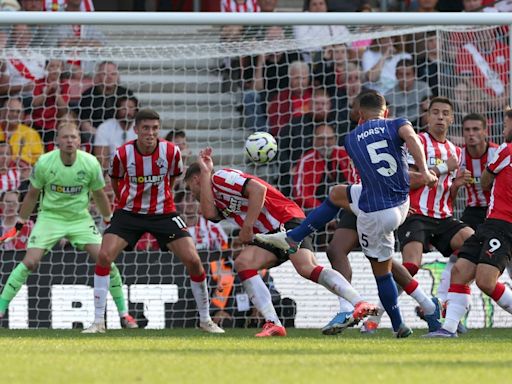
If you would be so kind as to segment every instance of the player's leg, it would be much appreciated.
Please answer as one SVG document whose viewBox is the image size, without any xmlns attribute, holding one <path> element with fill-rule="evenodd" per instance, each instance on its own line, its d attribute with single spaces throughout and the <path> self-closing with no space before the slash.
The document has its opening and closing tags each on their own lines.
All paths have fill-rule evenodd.
<svg viewBox="0 0 512 384">
<path fill-rule="evenodd" d="M 279 263 L 278 257 L 270 250 L 261 246 L 251 245 L 242 250 L 242 252 L 235 258 L 234 265 L 245 291 L 248 295 L 255 308 L 259 311 L 266 321 L 262 331 L 255 336 L 259 337 L 276 336 L 286 336 L 286 331 L 279 318 L 273 305 L 270 292 L 257 270 L 273 267 Z M 285 256 L 281 254 L 282 262 L 286 260 Z M 270 247 L 266 244 L 265 247 Z"/>
<path fill-rule="evenodd" d="M 440 330 L 427 334 L 426 337 L 456 337 L 459 324 L 469 308 L 470 300 L 470 284 L 475 277 L 476 267 L 478 261 L 482 246 L 477 236 L 471 236 L 460 249 L 458 258 L 451 271 L 451 281 L 448 293 L 445 320 L 444 324 Z"/>
<path fill-rule="evenodd" d="M 113 233 L 105 233 L 103 237 L 95 267 L 94 280 L 94 293 L 95 315 L 93 324 L 88 328 L 83 331 L 83 333 L 105 333 L 105 313 L 107 296 L 110 284 L 111 265 L 117 257 L 129 244 L 127 240 Z M 111 225 L 107 230 L 113 226 Z"/>
<path fill-rule="evenodd" d="M 111 263 L 109 291 L 115 304 L 119 314 L 121 324 L 123 328 L 132 329 L 138 328 L 138 325 L 135 319 L 129 314 L 123 288 L 123 283 L 121 275 L 115 263 Z M 95 262 L 98 260 L 100 248 L 100 244 L 88 244 L 83 248 Z"/>
<path fill-rule="evenodd" d="M 214 323 L 210 316 L 210 301 L 207 284 L 206 273 L 191 237 L 189 236 L 184 236 L 167 243 L 167 248 L 177 256 L 184 265 L 190 277 L 192 293 L 198 309 L 200 320 L 200 328 L 211 333 L 224 333 L 224 331 Z"/>
<path fill-rule="evenodd" d="M 9 304 L 19 291 L 28 278 L 31 273 L 36 270 L 44 254 L 54 246 L 66 233 L 66 227 L 61 222 L 45 218 L 44 216 L 40 216 L 31 232 L 27 245 L 27 250 L 23 259 L 11 273 L 0 295 L 0 317 L 4 316 Z"/>
<path fill-rule="evenodd" d="M 480 256 L 476 271 L 476 283 L 481 290 L 490 297 L 502 308 L 507 312 L 512 313 L 512 291 L 502 283 L 497 281 L 509 263 L 512 256 L 512 225 L 499 220 L 489 220 L 481 226 L 486 235 L 483 245 L 483 251 Z"/>
<path fill-rule="evenodd" d="M 383 306 L 391 320 L 394 333 L 399 338 L 405 337 L 409 336 L 412 332 L 403 322 L 398 303 L 398 292 L 396 284 L 391 272 L 392 268 L 392 258 L 394 254 L 394 247 L 395 243 L 394 232 L 404 221 L 410 204 L 407 202 L 398 207 L 368 213 L 362 212 L 359 213 L 357 223 L 359 239 L 363 252 L 370 261 L 377 285 L 379 297 Z"/>
<path fill-rule="evenodd" d="M 301 241 L 314 232 L 320 229 L 324 228 L 325 224 L 333 220 L 336 216 L 341 208 L 348 209 L 350 204 L 348 190 L 351 188 L 360 188 L 360 185 L 349 186 L 345 185 L 337 185 L 331 189 L 329 195 L 320 206 L 311 211 L 302 223 L 298 226 L 287 232 L 280 232 L 273 234 L 258 234 L 254 237 L 260 242 L 269 244 L 275 247 L 292 253 L 296 251 Z"/>
</svg>

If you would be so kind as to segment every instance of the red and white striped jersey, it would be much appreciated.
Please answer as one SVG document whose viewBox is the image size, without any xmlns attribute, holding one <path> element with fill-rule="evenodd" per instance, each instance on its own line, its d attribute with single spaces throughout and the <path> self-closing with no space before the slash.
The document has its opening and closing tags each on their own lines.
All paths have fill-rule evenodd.
<svg viewBox="0 0 512 384">
<path fill-rule="evenodd" d="M 188 230 L 196 246 L 196 250 L 226 250 L 228 247 L 228 236 L 219 224 L 210 221 L 200 214 L 197 223 L 193 226 L 189 226 Z"/>
<path fill-rule="evenodd" d="M 17 169 L 13 168 L 9 168 L 5 173 L 0 173 L 0 192 L 18 190 L 20 186 L 20 175 Z"/>
<path fill-rule="evenodd" d="M 489 205 L 490 195 L 490 191 L 483 191 L 480 182 L 481 175 L 486 168 L 489 162 L 493 157 L 498 147 L 497 143 L 489 143 L 485 152 L 480 158 L 472 158 L 464 146 L 462 152 L 462 161 L 461 168 L 464 168 L 471 172 L 472 178 L 472 183 L 469 185 L 465 185 L 466 195 L 466 206 L 471 207 L 486 207 Z"/>
<path fill-rule="evenodd" d="M 179 148 L 172 143 L 160 138 L 154 153 L 147 155 L 141 155 L 136 146 L 136 140 L 131 141 L 118 148 L 112 159 L 109 172 L 111 177 L 120 179 L 119 188 L 119 200 L 116 207 L 138 214 L 166 214 L 176 211 L 171 186 L 171 178 L 178 176 L 183 172 L 183 164 Z"/>
<path fill-rule="evenodd" d="M 254 233 L 266 233 L 271 231 L 280 229 L 280 226 L 294 218 L 305 218 L 304 214 L 297 204 L 287 198 L 278 190 L 260 178 L 232 169 L 223 169 L 214 173 L 212 180 L 212 188 L 216 207 L 224 218 L 233 220 L 240 227 L 243 225 L 246 215 L 248 207 L 248 199 L 244 196 L 244 192 L 246 184 L 249 180 L 254 180 L 264 185 L 267 189 L 264 205 L 253 229 Z"/>
<path fill-rule="evenodd" d="M 229 0 L 221 0 L 221 12 L 235 12 L 239 13 L 256 12 L 260 12 L 261 10 L 257 0 L 247 0 L 243 1 Z"/>
<path fill-rule="evenodd" d="M 511 159 L 512 155 L 512 143 L 503 143 L 497 150 L 494 156 L 487 167 L 488 171 L 495 175 L 495 179 L 492 187 L 489 208 L 487 214 L 487 218 L 492 219 L 500 219 L 512 223 L 512 167 L 512 163 Z"/>
<path fill-rule="evenodd" d="M 43 11 L 57 12 L 58 11 L 65 11 L 66 0 L 45 0 L 44 3 L 43 7 Z M 81 3 L 80 7 L 80 11 L 85 12 L 90 12 L 94 11 L 94 5 L 92 0 L 82 0 Z"/>
<path fill-rule="evenodd" d="M 439 180 L 435 186 L 431 188 L 427 186 L 421 187 L 410 192 L 410 197 L 411 207 L 419 214 L 435 218 L 445 218 L 453 216 L 453 203 L 450 192 L 451 185 L 456 176 L 457 171 L 455 170 L 446 174 L 439 176 Z M 452 156 L 456 156 L 460 165 L 462 156 L 462 152 L 461 148 L 456 146 L 448 140 L 444 142 L 437 142 L 429 133 L 425 132 L 418 135 L 423 145 L 425 155 L 428 167 L 432 168 L 445 162 Z M 413 165 L 414 161 L 409 153 L 408 163 Z"/>
</svg>

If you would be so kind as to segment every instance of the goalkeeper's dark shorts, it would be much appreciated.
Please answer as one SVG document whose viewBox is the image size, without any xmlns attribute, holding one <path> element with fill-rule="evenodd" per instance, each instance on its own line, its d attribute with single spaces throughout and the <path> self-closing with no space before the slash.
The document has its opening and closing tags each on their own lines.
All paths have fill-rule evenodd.
<svg viewBox="0 0 512 384">
<path fill-rule="evenodd" d="M 273 266 L 277 266 L 289 260 L 289 253 L 281 249 L 275 247 L 269 244 L 267 244 L 254 240 L 250 244 L 266 250 L 270 252 L 276 256 L 278 262 Z M 300 243 L 299 249 L 307 249 L 314 253 L 313 243 L 311 234 Z M 287 231 L 299 226 L 303 219 L 293 218 L 284 224 L 284 229 Z M 277 233 L 281 229 L 278 229 L 268 233 Z"/>
<path fill-rule="evenodd" d="M 155 237 L 162 251 L 169 251 L 167 244 L 175 240 L 185 237 L 190 237 L 185 221 L 176 212 L 168 214 L 149 215 L 138 214 L 119 209 L 114 212 L 110 226 L 105 230 L 105 234 L 109 233 L 114 234 L 124 239 L 128 244 L 128 249 L 134 249 L 139 240 L 145 233 L 149 233 Z"/>
</svg>

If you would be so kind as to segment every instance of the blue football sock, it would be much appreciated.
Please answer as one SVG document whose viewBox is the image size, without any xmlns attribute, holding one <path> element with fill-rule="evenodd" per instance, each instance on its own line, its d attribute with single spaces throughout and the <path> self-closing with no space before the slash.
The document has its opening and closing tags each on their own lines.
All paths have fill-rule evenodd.
<svg viewBox="0 0 512 384">
<path fill-rule="evenodd" d="M 340 209 L 340 208 L 334 205 L 328 197 L 327 197 L 322 204 L 310 212 L 303 222 L 297 227 L 291 230 L 287 234 L 288 237 L 297 243 L 302 241 L 306 237 L 317 230 L 321 229 L 337 215 Z"/>
<path fill-rule="evenodd" d="M 396 333 L 403 321 L 401 315 L 398 305 L 398 293 L 396 284 L 393 278 L 391 272 L 387 274 L 382 276 L 376 277 L 376 281 L 378 289 L 379 298 L 383 306 L 391 320 L 393 329 Z"/>
</svg>

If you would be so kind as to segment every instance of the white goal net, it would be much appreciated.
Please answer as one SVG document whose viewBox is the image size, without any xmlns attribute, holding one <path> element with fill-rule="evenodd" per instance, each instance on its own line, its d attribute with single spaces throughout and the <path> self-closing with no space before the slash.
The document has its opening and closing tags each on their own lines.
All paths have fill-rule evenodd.
<svg viewBox="0 0 512 384">
<path fill-rule="evenodd" d="M 0 29 L 1 84 L 0 140 L 10 143 L 13 162 L 2 167 L 2 189 L 26 191 L 30 168 L 42 152 L 54 149 L 54 130 L 61 119 L 75 119 L 81 127 L 83 149 L 95 153 L 106 168 L 113 149 L 133 134 L 130 129 L 136 106 L 156 109 L 162 118 L 162 134 L 179 144 L 189 165 L 202 147 L 212 146 L 216 168 L 233 167 L 258 175 L 277 187 L 307 211 L 319 205 L 334 184 L 352 180 L 342 147 L 345 135 L 358 124 L 355 96 L 367 89 L 377 89 L 385 95 L 392 115 L 407 117 L 418 131 L 426 129 L 426 111 L 433 96 L 448 96 L 454 105 L 455 119 L 448 136 L 456 145 L 464 145 L 461 125 L 464 115 L 477 112 L 486 118 L 491 142 L 502 143 L 503 113 L 510 100 L 509 32 L 507 27 L 361 26 L 169 26 L 17 25 Z M 46 257 L 10 306 L 2 325 L 13 328 L 42 327 L 67 328 L 86 326 L 93 320 L 92 261 L 62 242 Z M 152 328 L 196 326 L 196 311 L 187 275 L 178 259 L 155 249 L 150 239 L 145 239 L 135 251 L 123 254 L 117 262 L 124 280 L 128 308 L 142 326 Z M 262 320 L 237 300 L 243 292 L 232 266 L 235 232 L 230 225 L 214 226 L 198 220 L 197 205 L 181 185 L 174 195 L 192 233 L 209 274 L 213 315 L 225 316 L 224 326 L 259 326 Z M 265 275 L 285 324 L 316 328 L 338 311 L 335 298 L 323 288 L 314 289 L 286 264 Z M 271 164 L 256 166 L 244 159 L 244 140 L 255 131 L 268 131 L 278 139 L 278 156 Z M 469 326 L 510 326 L 509 318 L 475 289 Z M 371 300 L 378 298 L 368 263 L 361 255 L 352 255 L 354 285 Z M 4 246 L 0 267 L 0 287 L 4 286 L 8 276 L 23 255 L 23 238 Z M 419 280 L 435 293 L 444 260 L 435 255 L 425 259 L 425 267 Z M 330 225 L 315 237 L 316 251 L 324 252 L 336 225 Z M 414 303 L 404 297 L 402 309 L 410 325 L 425 326 L 414 317 Z M 120 327 L 113 300 L 109 301 L 109 327 Z M 457 212 L 458 216 L 466 202 L 461 191 Z M 8 170 L 16 169 L 18 179 L 8 181 Z M 3 213 L 4 227 L 9 220 Z M 322 263 L 329 264 L 322 253 Z"/>
</svg>

